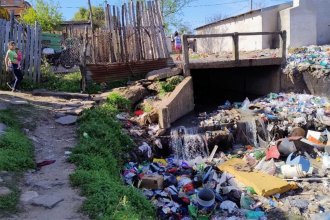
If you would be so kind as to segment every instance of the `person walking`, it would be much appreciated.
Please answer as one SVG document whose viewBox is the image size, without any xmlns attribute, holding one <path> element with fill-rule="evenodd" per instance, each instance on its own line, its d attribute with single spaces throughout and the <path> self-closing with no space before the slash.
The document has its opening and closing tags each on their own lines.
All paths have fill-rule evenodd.
<svg viewBox="0 0 330 220">
<path fill-rule="evenodd" d="M 20 87 L 21 81 L 23 80 L 23 76 L 19 65 L 22 57 L 19 57 L 16 51 L 16 46 L 15 42 L 12 41 L 8 43 L 8 49 L 6 54 L 5 61 L 6 71 L 9 72 L 13 73 L 14 77 L 14 80 L 10 83 L 7 82 L 8 87 L 13 91 L 11 92 L 17 92 Z"/>
<path fill-rule="evenodd" d="M 176 31 L 174 35 L 174 42 L 175 48 L 175 52 L 179 54 L 178 55 L 176 59 L 176 61 L 181 61 L 182 45 L 181 37 L 180 37 L 178 32 Z"/>
</svg>

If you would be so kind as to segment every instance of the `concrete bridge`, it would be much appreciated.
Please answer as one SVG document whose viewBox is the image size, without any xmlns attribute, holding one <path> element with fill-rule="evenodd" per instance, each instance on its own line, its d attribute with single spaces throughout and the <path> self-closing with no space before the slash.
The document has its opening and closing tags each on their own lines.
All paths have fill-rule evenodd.
<svg viewBox="0 0 330 220">
<path fill-rule="evenodd" d="M 281 66 L 286 63 L 286 31 L 281 32 L 267 32 L 245 33 L 234 33 L 201 35 L 183 35 L 183 62 L 182 66 L 184 74 L 186 78 L 175 90 L 161 108 L 159 112 L 160 118 L 160 127 L 165 129 L 170 127 L 171 123 L 197 108 L 198 111 L 204 111 L 206 106 L 210 106 L 214 109 L 218 106 L 224 103 L 225 100 L 236 101 L 242 101 L 247 97 L 253 99 L 267 94 L 271 92 L 277 92 L 281 91 L 282 81 L 282 75 Z M 233 59 L 190 59 L 189 54 L 188 39 L 205 38 L 216 38 L 219 37 L 233 37 Z M 240 57 L 239 44 L 239 36 L 250 36 L 253 35 L 279 35 L 281 39 L 280 55 L 275 57 L 264 57 L 256 59 L 248 59 L 245 57 Z"/>
<path fill-rule="evenodd" d="M 275 65 L 279 65 L 284 64 L 286 60 L 287 34 L 285 30 L 280 32 L 263 32 L 235 33 L 216 34 L 196 35 L 183 35 L 182 39 L 183 45 L 183 70 L 185 75 L 189 77 L 191 69 L 214 69 L 229 68 L 246 67 L 250 67 Z M 188 39 L 209 38 L 223 38 L 226 37 L 231 37 L 233 40 L 233 59 L 231 60 L 207 60 L 195 60 L 191 61 L 189 57 L 189 50 Z M 252 59 L 240 58 L 239 42 L 240 36 L 253 36 L 256 35 L 279 35 L 281 40 L 280 46 L 281 52 L 281 57 L 269 57 L 258 59 Z"/>
</svg>

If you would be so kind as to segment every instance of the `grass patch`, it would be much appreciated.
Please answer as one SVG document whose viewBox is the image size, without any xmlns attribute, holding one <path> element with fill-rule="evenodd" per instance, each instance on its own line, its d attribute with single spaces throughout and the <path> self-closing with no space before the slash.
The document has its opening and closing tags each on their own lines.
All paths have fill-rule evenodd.
<svg viewBox="0 0 330 220">
<path fill-rule="evenodd" d="M 121 125 L 115 117 L 119 110 L 130 109 L 130 102 L 114 92 L 108 98 L 106 103 L 99 107 L 85 111 L 79 121 L 78 135 L 79 141 L 69 160 L 77 165 L 77 170 L 69 177 L 73 186 L 80 187 L 83 195 L 87 197 L 87 199 L 82 207 L 83 212 L 87 214 L 93 219 L 118 219 L 123 220 L 156 219 L 154 208 L 150 202 L 145 198 L 141 192 L 133 187 L 124 185 L 120 176 L 120 172 L 124 163 L 127 153 L 132 150 L 133 142 L 127 134 L 123 133 Z"/>
<path fill-rule="evenodd" d="M 8 110 L 3 110 L 5 111 L 0 111 L 0 121 L 6 124 L 8 127 L 5 134 L 0 137 L 0 170 L 5 171 L 13 171 L 17 172 L 24 171 L 31 168 L 34 168 L 35 164 L 33 158 L 33 145 L 31 141 L 21 132 L 20 128 L 20 124 L 15 120 L 15 115 L 12 111 Z"/>
<path fill-rule="evenodd" d="M 77 72 L 65 74 L 56 74 L 52 71 L 50 66 L 42 65 L 41 68 L 42 75 L 41 82 L 40 84 L 33 83 L 33 81 L 28 79 L 24 79 L 22 82 L 22 88 L 29 91 L 36 89 L 46 89 L 51 91 L 72 92 L 80 92 L 80 84 L 81 76 L 80 72 Z M 92 94 L 97 93 L 102 90 L 102 86 L 98 84 L 94 83 L 89 83 L 87 86 L 86 90 L 87 93 Z"/>
<path fill-rule="evenodd" d="M 35 167 L 33 149 L 33 145 L 31 141 L 22 133 L 21 128 L 21 124 L 17 121 L 16 114 L 16 110 L 0 110 L 0 121 L 8 126 L 6 133 L 0 136 L 0 171 L 9 171 L 12 180 L 8 182 L 1 183 L 1 186 L 5 186 L 11 189 L 12 193 L 4 197 L 0 197 L 0 217 L 7 215 L 16 211 L 16 207 L 18 203 L 20 194 L 17 185 L 19 181 L 16 177 L 28 169 L 31 169 Z"/>
</svg>

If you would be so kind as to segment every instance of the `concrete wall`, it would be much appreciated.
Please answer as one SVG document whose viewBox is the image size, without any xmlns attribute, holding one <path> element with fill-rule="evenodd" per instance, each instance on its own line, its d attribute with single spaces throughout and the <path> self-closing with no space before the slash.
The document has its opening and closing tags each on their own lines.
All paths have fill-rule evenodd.
<svg viewBox="0 0 330 220">
<path fill-rule="evenodd" d="M 290 3 L 266 8 L 261 10 L 255 11 L 220 22 L 198 29 L 197 30 L 197 34 L 211 34 L 222 33 L 245 32 L 272 32 L 280 30 L 279 20 L 278 19 L 279 15 L 279 11 L 291 7 Z M 241 51 L 247 51 L 264 49 L 271 48 L 277 48 L 279 45 L 279 37 L 275 36 L 262 36 L 254 36 L 240 37 L 239 42 L 239 46 Z M 214 39 L 197 39 L 197 52 L 216 53 L 222 51 L 232 51 L 232 38 L 216 38 Z"/>
<path fill-rule="evenodd" d="M 170 96 L 163 101 L 159 110 L 159 122 L 160 128 L 164 129 L 168 129 L 172 123 L 179 119 L 188 113 L 194 110 L 194 97 L 192 77 L 186 77 L 176 88 L 170 95 Z"/>
<path fill-rule="evenodd" d="M 309 45 L 321 45 L 330 43 L 330 29 L 328 25 L 330 24 L 330 18 L 329 14 L 330 2 L 329 0 L 294 0 L 294 5 L 292 8 L 286 9 L 280 12 L 281 26 L 281 30 L 288 30 L 288 47 L 297 47 Z"/>
<path fill-rule="evenodd" d="M 279 17 L 279 13 L 280 11 L 285 9 L 291 7 L 291 6 L 290 2 L 289 4 L 282 4 L 278 6 L 266 8 L 262 10 L 261 14 L 262 16 L 262 31 L 265 32 L 273 32 L 278 31 L 280 30 L 280 26 L 279 21 L 280 23 Z M 262 49 L 263 49 L 272 48 L 270 49 L 280 48 L 280 36 L 278 35 L 264 35 L 262 38 Z"/>
<path fill-rule="evenodd" d="M 217 34 L 222 33 L 245 32 L 258 32 L 262 31 L 262 19 L 261 12 L 253 12 L 253 13 L 227 20 L 220 24 L 219 23 L 197 30 L 197 34 Z M 217 53 L 223 51 L 233 51 L 233 41 L 231 37 L 221 38 L 197 39 L 197 52 L 204 53 L 202 52 L 211 53 Z M 248 37 L 240 37 L 240 50 L 254 50 L 262 48 L 262 36 L 250 36 Z"/>
</svg>

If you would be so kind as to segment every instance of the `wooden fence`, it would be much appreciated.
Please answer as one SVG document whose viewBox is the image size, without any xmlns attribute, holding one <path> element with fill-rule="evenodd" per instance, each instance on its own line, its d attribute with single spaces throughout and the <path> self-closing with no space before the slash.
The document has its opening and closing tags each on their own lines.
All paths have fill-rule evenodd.
<svg viewBox="0 0 330 220">
<path fill-rule="evenodd" d="M 123 4 L 121 8 L 114 6 L 106 5 L 106 17 L 105 21 L 108 32 L 110 35 L 110 49 L 109 60 L 111 63 L 116 61 L 123 62 L 136 61 L 148 59 L 168 58 L 169 55 L 167 47 L 163 20 L 158 0 L 154 1 L 131 1 L 128 3 Z"/>
<path fill-rule="evenodd" d="M 13 41 L 15 42 L 17 47 L 19 48 L 23 55 L 23 59 L 21 64 L 23 73 L 30 79 L 35 83 L 40 82 L 41 72 L 40 68 L 41 64 L 41 28 L 37 23 L 33 26 L 25 25 L 21 24 L 14 20 L 8 21 L 0 19 L 0 84 L 4 84 L 11 77 L 11 74 L 6 73 L 5 69 L 4 60 L 7 49 L 8 42 Z"/>
<path fill-rule="evenodd" d="M 165 58 L 169 58 L 169 54 L 166 42 L 163 20 L 158 1 L 136 1 L 131 0 L 129 3 L 125 3 L 120 7 L 110 5 L 106 5 L 105 10 L 105 27 L 96 29 L 93 33 L 89 28 L 87 51 L 87 55 L 93 58 L 97 64 L 120 63 L 125 63 L 148 60 L 155 60 Z M 82 39 L 85 35 L 83 29 L 76 29 L 72 28 L 61 32 L 67 38 L 77 38 Z"/>
</svg>

